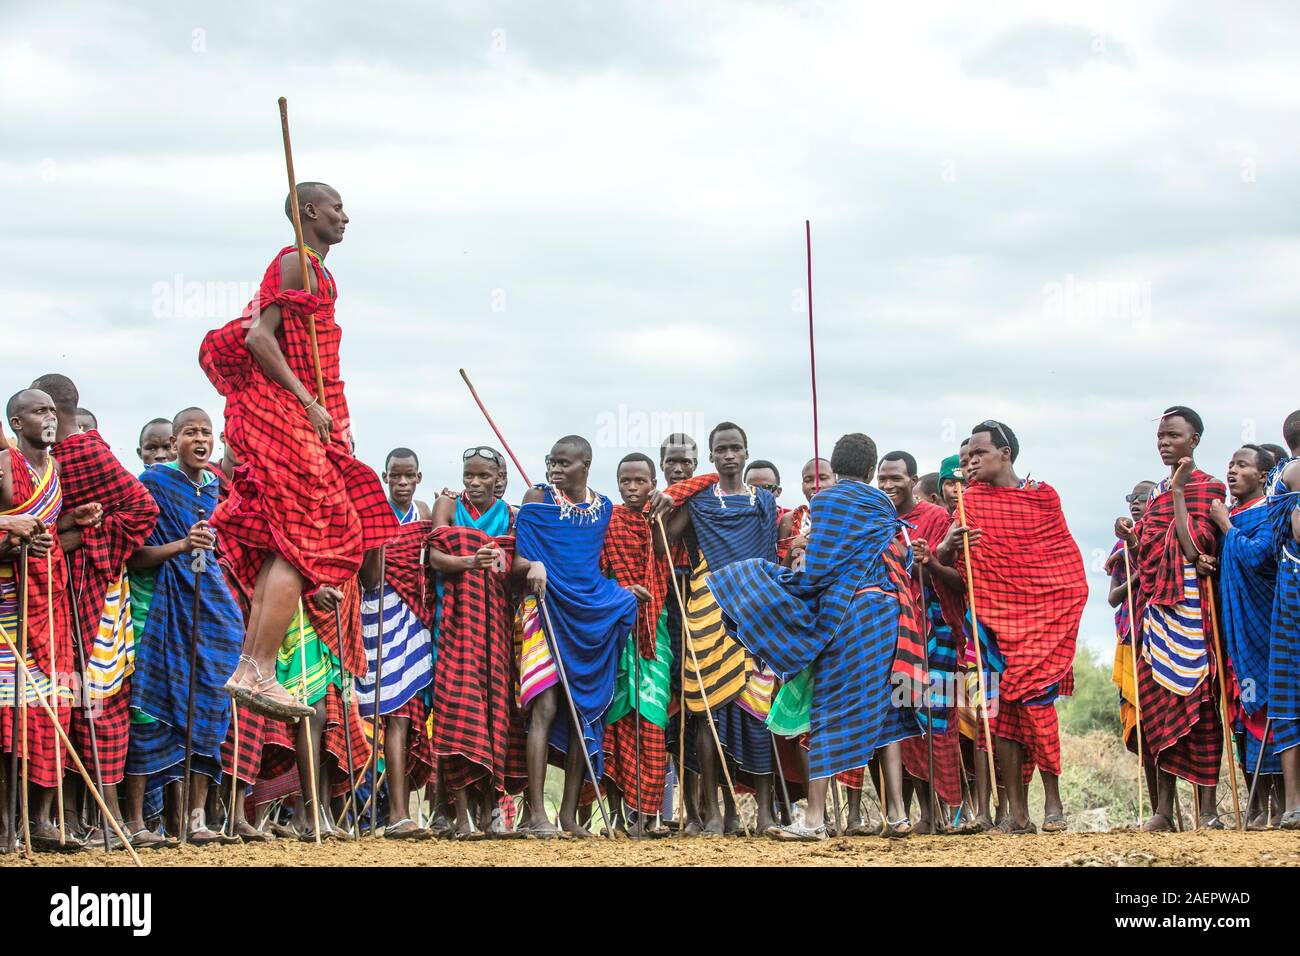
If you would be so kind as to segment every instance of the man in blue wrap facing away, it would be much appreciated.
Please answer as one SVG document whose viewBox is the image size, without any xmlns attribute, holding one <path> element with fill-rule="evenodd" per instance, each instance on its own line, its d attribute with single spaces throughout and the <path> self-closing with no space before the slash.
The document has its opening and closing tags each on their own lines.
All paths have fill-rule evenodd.
<svg viewBox="0 0 1300 956">
<path fill-rule="evenodd" d="M 898 817 L 886 820 L 887 835 L 906 836 L 912 828 L 903 811 L 900 741 L 920 733 L 914 709 L 891 699 L 891 680 L 901 621 L 910 621 L 906 608 L 911 594 L 906 575 L 910 548 L 896 540 L 901 524 L 891 499 L 871 484 L 878 456 L 874 442 L 864 434 L 848 434 L 838 441 L 830 459 L 837 483 L 812 498 L 812 530 L 803 571 L 794 571 L 760 559 L 742 561 L 714 571 L 708 584 L 725 614 L 736 622 L 738 639 L 785 680 L 814 664 L 816 671 L 811 712 L 808 801 L 804 822 L 769 831 L 776 839 L 825 840 L 825 797 L 834 774 L 866 766 L 879 752 L 884 773 L 886 808 Z"/>
<path fill-rule="evenodd" d="M 538 837 L 560 834 L 547 816 L 544 803 L 545 773 L 549 747 L 565 754 L 565 786 L 558 824 L 565 833 L 583 838 L 591 835 L 576 819 L 585 766 L 582 748 L 572 744 L 574 733 L 584 742 L 598 781 L 602 774 L 604 717 L 613 699 L 619 659 L 635 621 L 638 595 L 600 574 L 600 559 L 613 505 L 607 498 L 586 485 L 591 463 L 591 445 L 580 436 L 566 436 L 555 443 L 546 459 L 548 484 L 535 486 L 526 493 L 516 519 L 516 552 L 512 573 L 526 579 L 530 593 L 521 606 L 516 630 L 520 659 L 520 705 L 527 709 L 528 816 L 520 829 Z M 580 725 L 573 727 L 567 704 L 563 699 L 565 681 Z"/>
</svg>

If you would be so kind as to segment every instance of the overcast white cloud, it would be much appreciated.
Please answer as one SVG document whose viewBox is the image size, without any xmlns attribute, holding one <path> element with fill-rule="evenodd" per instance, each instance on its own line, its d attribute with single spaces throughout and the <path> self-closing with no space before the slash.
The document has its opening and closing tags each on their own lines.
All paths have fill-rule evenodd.
<svg viewBox="0 0 1300 956">
<path fill-rule="evenodd" d="M 490 439 L 455 371 L 466 366 L 535 478 L 551 439 L 575 430 L 598 439 L 595 482 L 609 491 L 617 458 L 657 442 L 666 423 L 702 430 L 727 417 L 748 427 L 753 455 L 778 461 L 795 505 L 798 468 L 812 451 L 804 304 L 803 219 L 812 219 L 823 448 L 851 429 L 913 452 L 928 471 L 983 417 L 1007 420 L 1023 439 L 1023 470 L 1058 486 L 1087 560 L 1110 548 L 1109 528 L 1134 480 L 1159 474 L 1151 420 L 1172 402 L 1198 407 L 1209 426 L 1201 463 L 1217 474 L 1242 438 L 1277 441 L 1281 418 L 1297 404 L 1293 312 L 1300 290 L 1298 12 L 1290 6 L 1042 4 L 674 3 L 45 3 L 8 0 L 0 9 L 0 184 L 7 202 L 0 240 L 0 311 L 9 391 L 49 369 L 72 374 L 123 460 L 134 466 L 134 435 L 144 421 L 194 403 L 220 408 L 194 359 L 203 332 L 234 314 L 290 231 L 280 209 L 285 188 L 275 97 L 289 97 L 300 178 L 328 180 L 342 191 L 354 224 L 330 260 L 340 282 L 345 368 L 362 457 L 376 464 L 397 443 L 420 451 L 429 492 L 457 480 L 460 449 Z M 1111 642 L 1103 576 L 1095 573 L 1084 637 L 1099 650 Z"/>
</svg>

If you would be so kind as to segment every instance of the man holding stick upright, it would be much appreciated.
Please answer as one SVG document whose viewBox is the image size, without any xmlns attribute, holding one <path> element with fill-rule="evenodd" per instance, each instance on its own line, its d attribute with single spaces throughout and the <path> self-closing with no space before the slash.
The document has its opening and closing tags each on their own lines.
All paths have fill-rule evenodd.
<svg viewBox="0 0 1300 956">
<path fill-rule="evenodd" d="M 226 401 L 224 435 L 242 464 L 235 470 L 230 493 L 212 519 L 223 540 L 233 576 L 252 600 L 239 666 L 225 688 L 230 695 L 258 712 L 279 717 L 311 716 L 311 708 L 301 705 L 276 679 L 275 656 L 302 596 L 327 585 L 339 588 L 356 577 L 366 550 L 380 546 L 396 533 L 397 522 L 376 474 L 349 452 L 350 419 L 340 369 L 341 329 L 333 317 L 338 287 L 323 262 L 331 246 L 341 241 L 349 220 L 338 192 L 323 183 L 302 183 L 286 199 L 286 215 L 301 227 L 300 247 L 285 246 L 268 267 L 258 293 L 241 317 L 206 335 L 200 350 L 200 365 Z"/>
</svg>

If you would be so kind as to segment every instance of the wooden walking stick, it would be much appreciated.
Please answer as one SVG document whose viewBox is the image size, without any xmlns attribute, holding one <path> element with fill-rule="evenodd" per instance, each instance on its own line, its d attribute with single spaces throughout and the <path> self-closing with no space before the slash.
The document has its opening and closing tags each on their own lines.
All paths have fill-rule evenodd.
<svg viewBox="0 0 1300 956">
<path fill-rule="evenodd" d="M 233 748 L 232 777 L 231 787 L 230 808 L 227 815 L 229 824 L 227 828 L 230 836 L 236 836 L 236 810 L 238 798 L 239 778 L 240 735 L 238 709 L 238 702 L 232 699 Z"/>
<path fill-rule="evenodd" d="M 196 548 L 192 554 L 191 569 L 193 573 L 192 611 L 188 660 L 189 668 L 186 711 L 185 756 L 183 768 L 181 806 L 182 820 L 180 837 L 182 845 L 188 842 L 190 827 L 190 812 L 189 803 L 193 749 L 193 728 L 196 702 L 198 655 L 199 623 L 201 608 L 201 592 L 202 576 L 206 568 L 206 552 Z M 203 511 L 199 510 L 196 517 L 196 523 L 203 521 L 205 516 Z"/>
<path fill-rule="evenodd" d="M 718 753 L 718 757 L 722 772 L 733 802 L 738 808 L 738 801 L 735 789 L 709 704 L 699 663 L 691 638 L 686 605 L 682 595 L 679 583 L 674 575 L 672 579 L 674 591 L 681 615 L 683 634 L 683 648 L 690 652 L 697 681 L 699 685 L 706 718 Z M 669 548 L 669 540 L 661 515 L 656 515 L 655 519 L 658 525 L 666 549 Z M 747 824 L 741 815 L 741 822 L 746 838 L 752 836 Z M 716 801 L 716 794 L 710 794 L 709 799 Z M 685 699 L 685 685 L 683 679 L 683 702 Z M 683 738 L 685 724 L 683 718 Z"/>
<path fill-rule="evenodd" d="M 352 678 L 342 661 L 342 652 L 343 644 L 340 606 L 336 600 L 334 610 L 337 638 L 339 642 L 344 724 L 345 755 L 351 804 L 355 806 L 356 781 L 353 766 L 353 755 L 350 728 Z M 359 825 L 354 815 L 353 822 L 353 837 L 359 839 Z M 380 610 L 382 616 L 383 590 L 381 583 L 380 594 Z"/>
<path fill-rule="evenodd" d="M 105 789 L 103 781 L 102 768 L 97 742 L 96 721 L 89 695 L 89 681 L 88 658 L 81 623 L 76 591 L 69 575 L 67 594 L 73 623 L 75 641 L 78 649 L 78 659 L 80 671 L 83 676 L 83 702 L 90 741 L 96 781 L 101 791 Z M 110 829 L 105 821 L 101 821 L 106 853 L 111 850 L 109 838 Z"/>
<path fill-rule="evenodd" d="M 481 400 L 475 388 L 462 367 L 458 372 L 467 386 L 474 400 L 490 426 L 522 477 L 525 484 L 531 487 L 531 483 L 525 471 Z"/>
<path fill-rule="evenodd" d="M 30 681 L 39 703 L 52 723 L 58 736 L 103 815 L 125 847 L 136 865 L 142 865 L 139 857 L 115 818 L 108 808 L 63 728 L 59 723 L 57 715 L 46 696 L 30 675 L 25 661 L 25 657 L 15 645 L 12 638 L 4 627 L 0 624 L 0 638 L 13 655 L 24 686 Z"/>
<path fill-rule="evenodd" d="M 820 470 L 819 465 L 820 460 L 819 451 L 817 401 L 815 362 L 814 328 L 813 319 L 812 272 L 810 221 L 805 220 L 806 242 L 807 282 L 809 333 L 810 369 L 812 389 L 814 463 L 814 493 L 820 490 L 819 477 Z"/>
<path fill-rule="evenodd" d="M 53 550 L 46 553 L 46 584 L 48 640 L 50 650 L 52 689 L 56 714 L 61 700 L 58 666 L 54 631 L 52 586 L 54 573 L 53 562 Z M 55 769 L 57 779 L 56 806 L 60 847 L 66 846 L 66 825 L 65 818 L 62 753 L 57 737 L 54 745 Z"/>
<path fill-rule="evenodd" d="M 934 734 L 932 686 L 929 644 L 930 619 L 925 587 L 924 565 L 919 565 L 918 570 L 918 577 L 921 596 L 921 606 L 919 610 L 921 617 L 921 629 L 924 652 L 924 675 L 923 700 L 926 716 L 926 731 L 929 801 L 931 817 L 931 833 L 938 833 L 938 803 L 936 790 L 934 754 Z"/>
<path fill-rule="evenodd" d="M 978 691 L 980 696 L 979 709 L 982 721 L 987 749 L 987 759 L 991 796 L 997 792 L 997 776 L 995 771 L 993 745 L 987 703 L 986 683 L 984 677 L 975 598 L 973 567 L 970 556 L 970 547 L 968 534 L 962 534 L 962 540 L 964 557 L 967 569 L 967 594 L 972 626 L 971 631 L 976 656 Z M 957 488 L 959 523 L 966 528 L 963 483 L 958 481 Z"/>
<path fill-rule="evenodd" d="M 679 748 L 677 766 L 678 800 L 679 805 L 678 824 L 678 836 L 685 835 L 687 810 L 686 803 L 686 769 L 684 761 L 687 712 L 685 682 L 686 676 L 685 619 L 683 614 L 681 620 L 681 645 L 679 666 L 680 670 L 679 693 Z M 672 568 L 671 576 L 675 588 L 678 584 L 676 568 Z M 665 534 L 665 548 L 669 547 Z"/>
<path fill-rule="evenodd" d="M 1265 751 L 1267 747 L 1272 717 L 1266 717 L 1263 738 L 1260 743 L 1260 750 L 1248 792 L 1247 805 L 1247 814 L 1250 813 L 1262 766 Z"/>
<path fill-rule="evenodd" d="M 642 724 L 641 707 L 641 685 L 640 648 L 636 644 L 635 630 L 632 637 L 634 662 L 635 698 L 636 715 L 635 720 L 635 757 L 637 834 L 638 838 L 644 835 L 643 815 L 641 810 L 642 798 L 641 731 Z"/>
<path fill-rule="evenodd" d="M 1129 613 L 1130 641 L 1134 687 L 1135 725 L 1138 760 L 1138 814 L 1137 827 L 1141 829 L 1142 821 L 1143 795 L 1146 787 L 1142 731 L 1140 693 L 1138 678 L 1137 658 L 1139 651 L 1139 640 L 1141 632 L 1140 622 L 1135 618 L 1135 608 L 1132 592 L 1132 577 L 1131 562 L 1128 544 L 1124 542 L 1123 546 L 1126 586 L 1126 595 Z"/>
<path fill-rule="evenodd" d="M 370 814 L 371 834 L 372 838 L 377 837 L 378 797 L 378 765 L 380 757 L 380 735 L 382 683 L 385 633 L 384 584 L 386 572 L 386 546 L 381 546 L 378 559 L 379 597 L 379 612 L 376 641 L 376 670 L 373 697 L 372 726 L 372 761 L 370 770 L 371 784 Z"/>
<path fill-rule="evenodd" d="M 1220 691 L 1221 712 L 1223 724 L 1224 751 L 1227 757 L 1231 787 L 1232 801 L 1238 829 L 1245 832 L 1245 820 L 1240 807 L 1236 766 L 1230 745 L 1232 724 L 1229 706 L 1226 673 L 1226 664 L 1220 632 L 1213 582 L 1207 577 L 1204 581 L 1204 589 L 1209 605 L 1217 675 Z"/>
<path fill-rule="evenodd" d="M 24 857 L 31 859 L 33 852 L 31 842 L 29 796 L 29 751 L 27 709 L 27 670 L 23 665 L 21 669 L 23 675 L 18 698 L 21 748 L 21 788 L 19 792 L 24 845 Z M 20 633 L 22 661 L 24 665 L 29 646 L 28 595 L 29 573 L 29 545 L 23 542 L 20 549 Z M 33 682 L 34 689 L 39 693 L 39 687 Z M 57 713 L 53 722 L 58 726 Z"/>
<path fill-rule="evenodd" d="M 281 120 L 282 132 L 294 230 L 304 291 L 311 293 L 310 281 L 311 273 L 303 234 L 287 115 L 287 99 L 281 96 L 278 101 Z M 325 394 L 322 368 L 319 353 L 315 316 L 314 311 L 308 318 L 308 328 L 315 380 L 317 400 L 323 403 Z"/>
<path fill-rule="evenodd" d="M 315 844 L 319 847 L 321 843 L 320 825 L 321 821 L 318 779 L 312 734 L 311 717 L 304 716 L 302 730 L 306 739 L 310 788 L 313 813 Z M 300 702 L 307 707 L 307 665 L 305 643 L 305 611 L 301 597 L 298 603 L 298 623 L 300 670 Z M 300 779 L 300 790 L 303 783 Z"/>
<path fill-rule="evenodd" d="M 586 745 L 585 733 L 578 713 L 559 648 L 559 640 L 554 628 L 544 594 L 538 596 L 538 600 L 545 622 L 545 631 L 544 635 L 556 665 L 557 672 L 563 688 L 574 730 L 581 738 L 576 744 L 581 748 L 587 772 L 593 783 L 594 799 L 602 818 L 608 838 L 613 839 L 613 827 L 602 797 L 600 785 Z M 574 747 L 576 742 L 570 738 L 569 745 Z"/>
</svg>

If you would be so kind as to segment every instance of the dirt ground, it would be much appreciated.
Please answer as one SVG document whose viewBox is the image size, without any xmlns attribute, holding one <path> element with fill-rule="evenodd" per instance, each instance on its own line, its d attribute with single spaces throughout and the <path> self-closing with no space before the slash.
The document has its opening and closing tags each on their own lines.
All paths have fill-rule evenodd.
<svg viewBox="0 0 1300 956">
<path fill-rule="evenodd" d="M 366 838 L 360 844 L 327 843 L 320 848 L 281 840 L 270 844 L 158 850 L 141 853 L 145 866 L 192 866 L 215 867 L 271 866 L 791 866 L 1300 866 L 1300 833 L 1279 831 L 1244 833 L 1203 831 L 1183 834 L 1075 833 L 1030 837 L 997 835 L 917 837 L 894 841 L 874 837 L 833 839 L 820 844 L 780 844 L 764 839 L 663 839 L 643 842 L 510 840 L 463 843 L 447 841 L 403 842 Z M 131 863 L 125 854 L 99 850 L 70 855 L 39 854 L 30 862 L 0 855 L 0 866 L 119 866 Z"/>
</svg>

